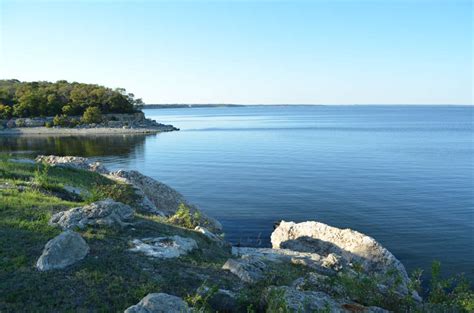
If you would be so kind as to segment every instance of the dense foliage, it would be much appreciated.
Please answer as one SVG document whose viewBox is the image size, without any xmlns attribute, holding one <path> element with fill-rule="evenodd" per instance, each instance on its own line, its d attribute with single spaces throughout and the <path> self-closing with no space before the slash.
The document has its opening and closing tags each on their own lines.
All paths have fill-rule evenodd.
<svg viewBox="0 0 474 313">
<path fill-rule="evenodd" d="M 41 82 L 21 82 L 17 80 L 0 80 L 0 119 L 7 119 L 13 117 L 31 117 L 65 115 L 68 116 L 78 116 L 83 115 L 88 108 L 95 107 L 102 113 L 134 113 L 143 103 L 141 99 L 135 99 L 133 94 L 127 93 L 124 88 L 113 89 L 93 84 L 86 84 L 74 82 L 70 83 L 66 81 L 62 80 L 55 83 L 40 81 Z"/>
</svg>

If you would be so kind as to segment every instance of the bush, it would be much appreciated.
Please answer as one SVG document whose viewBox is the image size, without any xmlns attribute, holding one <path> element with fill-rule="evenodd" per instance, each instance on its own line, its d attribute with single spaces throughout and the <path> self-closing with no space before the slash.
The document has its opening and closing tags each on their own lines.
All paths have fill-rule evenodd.
<svg viewBox="0 0 474 313">
<path fill-rule="evenodd" d="M 65 127 L 69 126 L 69 119 L 66 115 L 62 114 L 63 115 L 56 115 L 53 119 L 53 125 L 56 126 Z"/>
<path fill-rule="evenodd" d="M 195 214 L 191 214 L 190 209 L 188 206 L 183 203 L 181 203 L 178 208 L 177 212 L 172 216 L 168 219 L 169 222 L 189 229 L 193 229 L 197 226 L 198 226 L 201 218 L 201 214 L 198 212 L 193 213 Z"/>
<path fill-rule="evenodd" d="M 102 122 L 102 115 L 100 109 L 97 107 L 90 107 L 86 109 L 82 117 L 82 122 L 88 124 L 96 123 L 97 124 Z"/>
<path fill-rule="evenodd" d="M 440 307 L 452 310 L 455 309 L 460 312 L 474 312 L 474 293 L 470 287 L 469 282 L 462 276 L 445 279 L 441 278 L 441 263 L 438 261 L 434 261 L 432 265 L 431 274 L 431 278 L 428 296 L 429 303 L 434 304 Z"/>
<path fill-rule="evenodd" d="M 11 107 L 6 105 L 0 104 L 0 119 L 7 119 L 11 118 L 12 114 L 12 109 Z"/>
</svg>

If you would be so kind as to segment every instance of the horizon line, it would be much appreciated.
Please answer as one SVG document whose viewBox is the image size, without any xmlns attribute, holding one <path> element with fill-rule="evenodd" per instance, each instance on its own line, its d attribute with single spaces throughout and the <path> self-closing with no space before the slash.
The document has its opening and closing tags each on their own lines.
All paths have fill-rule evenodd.
<svg viewBox="0 0 474 313">
<path fill-rule="evenodd" d="M 145 107 L 148 106 L 176 106 L 180 105 L 195 106 L 255 106 L 473 106 L 474 103 L 469 104 L 461 103 L 439 103 L 435 104 L 431 103 L 421 103 L 417 104 L 413 103 L 405 103 L 401 104 L 397 103 L 382 103 L 378 104 L 374 103 L 365 103 L 343 104 L 345 103 L 337 104 L 320 104 L 316 103 L 312 104 L 288 103 L 276 103 L 272 104 L 264 103 L 265 104 L 259 103 L 244 104 L 240 103 L 151 103 L 142 105 Z"/>
</svg>

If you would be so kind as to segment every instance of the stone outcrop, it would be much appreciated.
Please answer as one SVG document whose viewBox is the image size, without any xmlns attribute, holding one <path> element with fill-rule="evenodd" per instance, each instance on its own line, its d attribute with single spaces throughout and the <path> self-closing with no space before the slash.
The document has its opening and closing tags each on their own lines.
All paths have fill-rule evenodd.
<svg viewBox="0 0 474 313">
<path fill-rule="evenodd" d="M 90 162 L 87 158 L 70 156 L 41 155 L 36 158 L 36 162 L 40 162 L 48 164 L 52 166 L 60 166 L 97 172 L 111 179 L 131 185 L 134 188 L 138 203 L 136 210 L 143 213 L 149 213 L 167 217 L 174 215 L 182 204 L 189 208 L 191 214 L 199 213 L 199 226 L 208 230 L 204 234 L 207 236 L 213 233 L 222 233 L 222 225 L 215 219 L 204 214 L 198 207 L 187 202 L 183 195 L 174 189 L 165 184 L 160 182 L 137 171 L 129 171 L 121 170 L 113 172 L 109 172 L 100 162 Z M 197 231 L 203 232 L 201 229 Z"/>
<path fill-rule="evenodd" d="M 47 156 L 43 155 L 36 156 L 36 162 L 48 164 L 52 166 L 59 166 L 72 168 L 91 171 L 99 173 L 104 174 L 108 173 L 107 169 L 99 162 L 92 162 L 91 164 L 87 158 L 71 156 L 59 156 L 51 155 Z"/>
<path fill-rule="evenodd" d="M 45 246 L 42 254 L 37 261 L 36 266 L 40 271 L 45 271 L 64 268 L 81 260 L 89 253 L 89 247 L 83 238 L 78 233 L 67 230 L 50 240 Z"/>
<path fill-rule="evenodd" d="M 129 251 L 135 252 L 142 253 L 148 256 L 163 259 L 175 258 L 184 255 L 193 250 L 198 248 L 196 241 L 194 239 L 182 237 L 177 235 L 174 236 L 166 237 L 146 238 L 142 239 L 136 239 L 131 242 L 132 247 Z"/>
<path fill-rule="evenodd" d="M 138 112 L 131 114 L 103 114 L 103 122 L 98 125 L 104 127 L 117 128 L 121 128 L 125 127 L 132 128 L 148 128 L 152 129 L 155 128 L 161 131 L 173 131 L 178 129 L 171 125 L 167 125 L 159 123 L 154 120 L 146 118 L 143 112 Z"/>
<path fill-rule="evenodd" d="M 150 293 L 142 299 L 139 303 L 128 308 L 123 313 L 186 313 L 190 312 L 188 305 L 180 298 L 175 296 L 164 293 Z"/>
<path fill-rule="evenodd" d="M 204 214 L 195 206 L 188 203 L 182 194 L 167 185 L 153 179 L 136 171 L 128 171 L 120 170 L 115 172 L 110 173 L 109 177 L 132 185 L 137 191 L 137 195 L 139 195 L 142 200 L 143 206 L 143 210 L 153 213 L 167 216 L 171 216 L 177 212 L 181 204 L 185 204 L 190 209 L 190 213 L 193 214 L 198 211 L 201 217 L 199 222 L 201 226 L 208 228 L 212 232 L 222 232 L 222 225 L 216 220 Z"/>
<path fill-rule="evenodd" d="M 357 264 L 362 267 L 366 273 L 385 275 L 390 272 L 396 272 L 402 281 L 400 291 L 405 294 L 407 293 L 408 275 L 402 263 L 394 257 L 392 253 L 386 249 L 373 238 L 356 231 L 349 229 L 341 229 L 317 222 L 312 221 L 300 223 L 288 222 L 282 221 L 274 231 L 271 236 L 271 240 L 273 248 L 285 248 L 297 251 L 316 253 L 322 256 L 328 256 L 332 254 L 328 264 L 332 264 L 337 267 L 343 267 L 343 264 Z"/>
<path fill-rule="evenodd" d="M 363 312 L 366 313 L 389 313 L 385 310 L 377 307 L 367 307 L 348 301 L 338 300 L 334 299 L 326 293 L 317 291 L 302 291 L 286 286 L 281 286 L 277 287 L 273 286 L 267 289 L 263 294 L 262 301 L 267 307 L 281 310 L 285 312 L 305 313 L 320 312 L 343 313 Z"/>
<path fill-rule="evenodd" d="M 131 220 L 134 215 L 133 209 L 128 205 L 109 199 L 95 202 L 85 206 L 81 207 L 72 208 L 68 210 L 57 213 L 53 215 L 49 222 L 52 225 L 57 225 L 64 229 L 69 229 L 78 228 L 82 229 L 88 226 L 97 226 L 102 225 L 109 226 L 117 226 L 122 227 L 128 225 L 127 221 Z"/>
<path fill-rule="evenodd" d="M 82 124 L 81 120 L 81 116 L 69 116 L 68 119 L 74 126 L 73 128 L 79 129 L 86 128 L 118 128 L 141 129 L 145 129 L 156 130 L 162 132 L 180 130 L 172 125 L 167 125 L 159 123 L 154 120 L 146 118 L 143 112 L 135 112 L 137 113 L 125 114 L 102 114 L 102 122 L 97 124 Z M 35 117 L 33 118 L 22 118 L 0 119 L 0 129 L 7 128 L 17 128 L 44 127 L 52 124 L 55 117 Z"/>
<path fill-rule="evenodd" d="M 42 127 L 46 125 L 46 123 L 50 123 L 53 121 L 53 117 L 36 117 L 32 118 L 15 118 L 0 120 L 0 129 L 3 128 L 29 127 Z"/>
</svg>

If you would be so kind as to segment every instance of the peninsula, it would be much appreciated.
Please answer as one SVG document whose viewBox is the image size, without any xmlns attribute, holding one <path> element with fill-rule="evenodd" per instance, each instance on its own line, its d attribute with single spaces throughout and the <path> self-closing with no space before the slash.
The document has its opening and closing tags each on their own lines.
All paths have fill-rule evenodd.
<svg viewBox="0 0 474 313">
<path fill-rule="evenodd" d="M 52 82 L 21 82 L 17 80 L 0 80 L 0 135 L 64 134 L 85 135 L 94 134 L 154 133 L 177 130 L 174 126 L 161 124 L 151 119 L 147 119 L 141 109 L 143 103 L 141 99 L 136 99 L 134 95 L 121 88 L 113 89 L 97 85 L 63 81 Z"/>
</svg>

